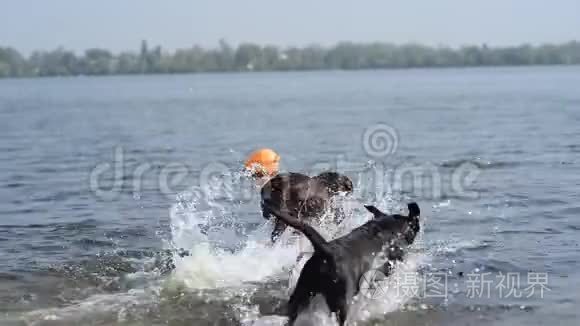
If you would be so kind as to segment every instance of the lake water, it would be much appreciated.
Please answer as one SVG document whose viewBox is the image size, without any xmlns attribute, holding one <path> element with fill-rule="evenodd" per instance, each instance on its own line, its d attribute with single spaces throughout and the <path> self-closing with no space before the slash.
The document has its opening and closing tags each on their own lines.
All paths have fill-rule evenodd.
<svg viewBox="0 0 580 326">
<path fill-rule="evenodd" d="M 341 171 L 355 180 L 356 194 L 335 204 L 344 206 L 351 228 L 369 218 L 361 204 L 373 203 L 388 212 L 398 212 L 412 199 L 422 207 L 423 233 L 404 264 L 398 266 L 389 286 L 360 299 L 352 318 L 359 325 L 577 325 L 580 296 L 580 254 L 580 67 L 512 68 L 235 74 L 0 80 L 0 325 L 281 325 L 291 272 L 299 249 L 289 234 L 277 247 L 266 246 L 271 226 L 261 218 L 255 186 L 238 173 L 244 157 L 256 147 L 272 147 L 280 153 L 284 170 L 314 173 L 329 168 Z M 333 237 L 333 229 L 321 227 L 322 232 Z M 187 250 L 190 256 L 180 257 L 179 251 Z"/>
</svg>

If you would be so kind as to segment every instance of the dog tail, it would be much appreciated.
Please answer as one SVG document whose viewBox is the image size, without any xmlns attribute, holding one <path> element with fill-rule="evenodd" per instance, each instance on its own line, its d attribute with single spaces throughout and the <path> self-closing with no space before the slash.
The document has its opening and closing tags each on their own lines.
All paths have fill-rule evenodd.
<svg viewBox="0 0 580 326">
<path fill-rule="evenodd" d="M 418 204 L 414 202 L 408 204 L 409 216 L 409 218 L 414 218 L 419 216 L 420 214 L 420 210 Z"/>
<path fill-rule="evenodd" d="M 266 201 L 265 200 L 264 204 L 272 214 L 279 218 L 292 227 L 297 230 L 301 232 L 307 237 L 314 247 L 315 251 L 323 253 L 331 258 L 332 253 L 327 242 L 322 235 L 311 226 L 290 215 L 279 210 L 275 208 Z"/>
<path fill-rule="evenodd" d="M 379 210 L 379 209 L 372 205 L 364 205 L 365 208 L 375 216 L 375 218 L 376 218 L 382 215 L 386 215 L 384 213 Z"/>
</svg>

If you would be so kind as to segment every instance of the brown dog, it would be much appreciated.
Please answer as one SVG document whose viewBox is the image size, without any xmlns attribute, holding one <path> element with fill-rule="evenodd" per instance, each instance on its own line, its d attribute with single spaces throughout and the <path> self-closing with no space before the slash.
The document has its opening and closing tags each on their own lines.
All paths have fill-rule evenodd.
<svg viewBox="0 0 580 326">
<path fill-rule="evenodd" d="M 298 173 L 285 173 L 279 174 L 270 179 L 261 189 L 262 209 L 263 217 L 267 219 L 274 217 L 270 209 L 270 207 L 280 211 L 284 211 L 297 217 L 302 220 L 308 220 L 320 218 L 329 205 L 331 198 L 341 192 L 349 194 L 353 192 L 353 186 L 352 182 L 348 177 L 335 172 L 325 172 L 313 177 Z M 283 233 L 287 226 L 281 219 L 277 218 L 275 224 L 271 237 L 273 243 Z M 268 205 L 264 205 L 267 201 Z"/>
</svg>

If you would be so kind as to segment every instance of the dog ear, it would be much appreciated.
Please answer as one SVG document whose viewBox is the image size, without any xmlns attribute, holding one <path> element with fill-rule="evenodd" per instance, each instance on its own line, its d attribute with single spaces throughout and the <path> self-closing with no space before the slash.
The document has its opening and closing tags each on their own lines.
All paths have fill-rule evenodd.
<svg viewBox="0 0 580 326">
<path fill-rule="evenodd" d="M 411 218 L 418 217 L 420 214 L 420 210 L 418 204 L 414 202 L 408 204 L 409 216 Z"/>
<path fill-rule="evenodd" d="M 374 215 L 375 218 L 385 215 L 385 214 L 375 207 L 376 206 L 370 205 L 364 205 L 365 208 Z"/>
</svg>

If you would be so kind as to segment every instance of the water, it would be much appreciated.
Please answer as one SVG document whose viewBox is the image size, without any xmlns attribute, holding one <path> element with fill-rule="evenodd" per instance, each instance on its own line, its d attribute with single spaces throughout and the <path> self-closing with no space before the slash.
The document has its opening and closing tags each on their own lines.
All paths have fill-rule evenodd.
<svg viewBox="0 0 580 326">
<path fill-rule="evenodd" d="M 574 67 L 230 74 L 173 76 L 0 80 L 0 253 L 0 325 L 28 325 L 280 325 L 299 246 L 288 233 L 281 244 L 271 248 L 266 245 L 270 226 L 261 219 L 254 187 L 237 173 L 242 160 L 255 147 L 274 147 L 282 156 L 284 170 L 314 173 L 330 165 L 355 179 L 356 197 L 336 203 L 345 207 L 351 223 L 339 232 L 329 226 L 320 229 L 330 237 L 368 219 L 361 204 L 374 203 L 386 211 L 399 211 L 409 199 L 421 204 L 424 231 L 406 263 L 397 267 L 397 282 L 378 297 L 360 299 L 352 315 L 352 322 L 361 325 L 576 325 L 580 288 L 574 280 L 580 276 L 578 251 L 580 164 L 580 68 Z M 382 127 L 381 122 L 396 130 L 387 156 L 370 156 L 364 131 Z M 447 292 L 438 296 L 436 284 L 426 285 L 438 277 L 445 280 Z M 513 282 L 500 293 L 501 276 L 509 272 Z M 529 285 L 546 284 L 545 293 L 530 295 Z M 418 170 L 441 179 L 434 183 L 417 177 Z M 178 250 L 187 250 L 191 256 L 179 257 Z M 546 275 L 545 283 L 530 278 Z M 219 180 L 232 180 L 224 189 Z"/>
</svg>

